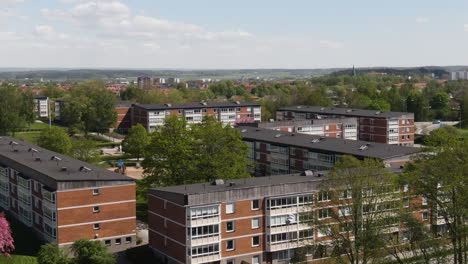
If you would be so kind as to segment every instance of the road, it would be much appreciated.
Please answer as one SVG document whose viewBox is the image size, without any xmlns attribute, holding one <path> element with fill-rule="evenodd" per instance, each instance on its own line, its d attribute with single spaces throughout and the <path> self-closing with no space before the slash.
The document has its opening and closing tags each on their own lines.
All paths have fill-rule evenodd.
<svg viewBox="0 0 468 264">
<path fill-rule="evenodd" d="M 415 122 L 415 125 L 416 129 L 415 134 L 422 135 L 427 135 L 432 131 L 436 129 L 440 128 L 440 124 L 434 124 L 431 122 Z M 457 125 L 458 123 L 458 121 L 441 121 L 440 123 L 444 125 L 451 126 Z"/>
</svg>

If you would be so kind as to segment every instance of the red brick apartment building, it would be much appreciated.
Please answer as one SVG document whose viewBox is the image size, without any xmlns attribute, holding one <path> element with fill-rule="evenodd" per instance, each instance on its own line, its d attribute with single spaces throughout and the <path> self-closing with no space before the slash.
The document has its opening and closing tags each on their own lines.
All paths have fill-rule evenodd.
<svg viewBox="0 0 468 264">
<path fill-rule="evenodd" d="M 358 139 L 366 141 L 407 146 L 412 146 L 414 143 L 414 134 L 415 130 L 414 123 L 414 114 L 403 112 L 391 112 L 371 110 L 341 108 L 313 106 L 295 106 L 293 107 L 287 107 L 278 109 L 276 114 L 277 120 L 294 120 L 317 119 L 339 118 L 348 117 L 353 117 L 358 119 Z"/>
<path fill-rule="evenodd" d="M 117 132 L 122 133 L 126 133 L 129 128 L 131 128 L 132 124 L 132 120 L 131 113 L 132 102 L 124 101 L 118 101 L 115 106 L 115 110 L 117 114 L 117 121 L 114 127 Z"/>
<path fill-rule="evenodd" d="M 291 132 L 328 137 L 345 139 L 352 140 L 357 140 L 357 118 L 337 118 L 335 119 L 325 119 L 303 120 L 292 120 L 278 121 L 243 124 L 244 125 L 250 125 L 255 127 L 276 130 L 276 131 Z"/>
<path fill-rule="evenodd" d="M 256 167 L 252 173 L 258 176 L 297 173 L 305 170 L 318 171 L 328 170 L 339 160 L 342 155 L 351 155 L 359 159 L 372 158 L 382 160 L 386 165 L 395 164 L 403 164 L 411 160 L 411 155 L 418 153 L 420 149 L 412 147 L 408 147 L 355 140 L 349 140 L 289 132 L 278 131 L 262 128 L 257 128 L 249 126 L 239 126 L 238 129 L 242 132 L 243 140 L 250 148 L 249 158 Z"/>
<path fill-rule="evenodd" d="M 204 116 L 212 116 L 221 122 L 232 125 L 244 123 L 248 123 L 259 122 L 261 119 L 261 106 L 257 103 L 253 103 L 234 101 L 236 102 L 209 102 L 168 104 L 134 104 L 132 107 L 132 125 L 139 123 L 143 125 L 148 131 L 152 131 L 158 127 L 163 125 L 166 116 L 172 115 L 183 116 L 188 123 L 200 123 L 203 119 Z"/>
<path fill-rule="evenodd" d="M 289 263 L 295 249 L 310 245 L 318 245 L 317 249 L 307 255 L 307 262 L 312 263 L 319 263 L 328 257 L 332 249 L 326 235 L 306 221 L 313 214 L 319 219 L 329 220 L 327 213 L 334 204 L 330 203 L 331 194 L 324 195 L 320 190 L 319 184 L 326 174 L 310 173 L 241 179 L 225 182 L 218 180 L 213 183 L 206 183 L 151 189 L 149 193 L 149 244 L 154 253 L 165 263 L 176 263 L 199 264 L 204 263 L 237 264 L 245 263 L 256 264 L 264 264 Z M 398 237 L 402 235 L 397 225 L 389 230 L 392 235 Z M 422 204 L 420 200 L 411 200 L 411 206 Z M 421 220 L 428 221 L 421 215 L 417 215 Z M 424 211 L 417 214 L 428 213 Z M 336 206 L 333 210 L 338 210 Z"/>
<path fill-rule="evenodd" d="M 135 184 L 133 179 L 72 158 L 61 154 L 56 153 L 10 137 L 0 137 L 0 208 L 21 221 L 44 241 L 55 243 L 61 246 L 71 245 L 75 241 L 83 238 L 97 240 L 108 246 L 111 252 L 121 251 L 136 245 L 136 213 Z"/>
</svg>

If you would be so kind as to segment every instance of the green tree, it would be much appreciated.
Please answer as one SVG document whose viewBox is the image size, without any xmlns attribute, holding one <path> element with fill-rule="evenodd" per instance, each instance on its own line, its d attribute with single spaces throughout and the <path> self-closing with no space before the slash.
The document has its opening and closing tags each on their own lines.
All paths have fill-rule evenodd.
<svg viewBox="0 0 468 264">
<path fill-rule="evenodd" d="M 70 139 L 65 129 L 59 127 L 53 126 L 52 128 L 46 129 L 41 132 L 37 142 L 38 145 L 47 149 L 64 154 L 68 154 L 72 148 L 72 144 Z"/>
<path fill-rule="evenodd" d="M 92 162 L 96 160 L 99 155 L 99 150 L 98 152 L 96 144 L 93 140 L 85 139 L 77 139 L 72 141 L 72 148 L 70 152 L 71 156 L 77 159 L 87 162 Z"/>
<path fill-rule="evenodd" d="M 142 97 L 145 91 L 142 89 L 136 86 L 132 86 L 134 85 L 127 87 L 126 89 L 120 92 L 120 96 L 121 100 L 127 101 L 131 101 L 135 100 L 140 97 Z"/>
<path fill-rule="evenodd" d="M 52 85 L 48 85 L 42 90 L 42 94 L 50 98 L 60 98 L 64 96 L 66 92 Z"/>
<path fill-rule="evenodd" d="M 230 126 L 226 126 L 212 117 L 206 117 L 201 124 L 194 124 L 191 128 L 193 132 L 193 136 L 196 141 L 195 151 L 197 174 L 195 181 L 210 182 L 219 178 L 230 179 L 250 177 L 247 171 L 248 162 L 247 159 L 249 148 L 242 140 L 242 136 L 239 130 L 233 130 Z"/>
<path fill-rule="evenodd" d="M 41 246 L 39 251 L 37 257 L 38 264 L 68 264 L 72 261 L 68 259 L 62 249 L 60 249 L 58 245 L 51 243 L 46 244 Z"/>
<path fill-rule="evenodd" d="M 438 129 L 431 131 L 429 135 L 424 140 L 425 145 L 429 147 L 430 148 L 442 148 L 445 146 L 450 146 L 457 143 L 463 136 L 459 129 L 455 127 L 451 126 L 445 126 Z"/>
<path fill-rule="evenodd" d="M 86 132 L 93 131 L 102 132 L 108 130 L 117 120 L 117 114 L 115 111 L 115 106 L 116 98 L 114 94 L 105 88 L 105 83 L 101 81 L 86 81 L 71 90 L 71 96 L 65 103 L 63 118 L 66 124 L 82 129 Z"/>
<path fill-rule="evenodd" d="M 247 169 L 247 157 L 248 149 L 246 145 L 242 142 L 240 132 L 233 130 L 229 127 L 224 127 L 219 123 L 211 119 L 204 120 L 201 124 L 188 126 L 186 120 L 180 120 L 175 116 L 166 118 L 165 125 L 159 128 L 151 136 L 151 140 L 146 152 L 143 164 L 145 171 L 148 175 L 144 181 L 147 186 L 162 185 L 164 186 L 185 184 L 209 181 L 219 178 L 226 179 L 234 179 L 248 176 Z"/>
<path fill-rule="evenodd" d="M 335 257 L 337 263 L 351 263 L 355 264 L 368 263 L 382 257 L 382 250 L 388 241 L 388 235 L 385 230 L 389 225 L 395 225 L 397 221 L 389 212 L 399 211 L 399 203 L 395 201 L 395 191 L 398 187 L 395 175 L 385 169 L 380 161 L 369 159 L 360 161 L 351 156 L 343 156 L 341 161 L 337 162 L 331 171 L 320 185 L 321 192 L 319 196 L 326 196 L 331 198 L 331 203 L 333 208 L 327 207 L 315 211 L 312 224 L 316 226 L 319 232 L 329 237 L 334 250 L 330 257 Z M 322 220 L 321 215 L 326 214 L 331 218 Z M 344 254 L 347 261 L 340 255 Z"/>
<path fill-rule="evenodd" d="M 415 116 L 415 121 L 427 121 L 429 118 L 429 104 L 426 98 L 423 97 L 421 93 L 413 92 L 407 97 L 406 106 L 407 104 L 407 111 L 409 112 L 413 112 Z"/>
<path fill-rule="evenodd" d="M 430 104 L 430 105 L 432 109 L 442 109 L 448 106 L 449 102 L 450 102 L 450 98 L 448 94 L 444 92 L 439 92 L 435 94 L 434 95 L 431 99 Z"/>
<path fill-rule="evenodd" d="M 18 129 L 25 128 L 34 121 L 35 115 L 33 111 L 34 107 L 34 98 L 33 94 L 29 91 L 23 91 L 11 85 L 4 84 L 0 86 L 0 135 L 7 135 L 14 134 Z"/>
<path fill-rule="evenodd" d="M 122 148 L 124 152 L 136 157 L 138 161 L 143 154 L 147 146 L 148 146 L 149 140 L 148 134 L 145 128 L 140 124 L 138 124 L 129 129 L 128 134 L 125 138 L 122 143 Z"/>
<path fill-rule="evenodd" d="M 75 255 L 75 264 L 115 264 L 116 260 L 115 256 L 109 253 L 106 248 L 101 242 L 97 241 L 91 241 L 86 239 L 82 239 L 74 242 L 71 247 L 72 251 Z"/>
<path fill-rule="evenodd" d="M 433 214 L 436 218 L 444 221 L 444 225 L 438 227 L 437 232 L 441 235 L 447 235 L 451 243 L 451 248 L 453 251 L 453 264 L 460 264 L 468 262 L 467 253 L 468 247 L 467 243 L 468 229 L 467 223 L 468 219 L 468 141 L 458 141 L 456 142 L 448 142 L 447 144 L 435 149 L 430 155 L 425 155 L 421 154 L 416 163 L 408 165 L 408 170 L 404 175 L 406 179 L 411 187 L 414 194 L 423 196 L 427 198 Z M 449 233 L 444 233 L 446 229 Z"/>
</svg>

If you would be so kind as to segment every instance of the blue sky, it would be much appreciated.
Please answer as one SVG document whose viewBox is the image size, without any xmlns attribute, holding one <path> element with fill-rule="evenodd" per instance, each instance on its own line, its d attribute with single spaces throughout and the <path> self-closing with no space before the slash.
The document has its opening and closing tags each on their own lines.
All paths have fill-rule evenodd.
<svg viewBox="0 0 468 264">
<path fill-rule="evenodd" d="M 56 67 L 87 68 L 110 67 L 137 68 L 185 68 L 189 69 L 208 68 L 307 68 L 368 66 L 468 65 L 468 1 L 453 0 L 449 3 L 429 0 L 394 1 L 342 0 L 319 1 L 315 0 L 258 0 L 254 1 L 174 0 L 169 1 L 147 0 L 0 0 L 0 67 Z"/>
</svg>

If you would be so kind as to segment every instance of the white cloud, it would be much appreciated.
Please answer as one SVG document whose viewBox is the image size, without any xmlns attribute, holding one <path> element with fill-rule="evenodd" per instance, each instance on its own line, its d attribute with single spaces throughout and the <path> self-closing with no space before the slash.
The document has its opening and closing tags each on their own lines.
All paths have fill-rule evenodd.
<svg viewBox="0 0 468 264">
<path fill-rule="evenodd" d="M 431 20 L 429 18 L 425 17 L 417 17 L 416 19 L 416 23 L 422 24 L 423 23 L 427 23 Z"/>
<path fill-rule="evenodd" d="M 339 49 L 343 48 L 345 46 L 342 43 L 334 41 L 328 40 L 319 40 L 319 43 L 323 46 L 328 48 Z"/>
</svg>

